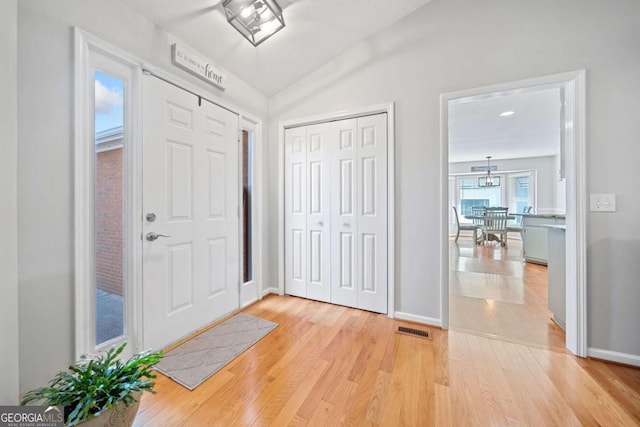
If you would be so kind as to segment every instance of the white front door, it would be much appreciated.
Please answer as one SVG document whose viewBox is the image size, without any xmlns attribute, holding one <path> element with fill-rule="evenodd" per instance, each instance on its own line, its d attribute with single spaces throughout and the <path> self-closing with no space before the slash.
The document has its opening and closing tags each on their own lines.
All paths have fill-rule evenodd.
<svg viewBox="0 0 640 427">
<path fill-rule="evenodd" d="M 166 346 L 239 307 L 238 140 L 238 116 L 210 103 L 191 94 L 151 76 L 144 76 L 143 135 L 143 332 L 144 348 L 158 349 Z"/>
</svg>

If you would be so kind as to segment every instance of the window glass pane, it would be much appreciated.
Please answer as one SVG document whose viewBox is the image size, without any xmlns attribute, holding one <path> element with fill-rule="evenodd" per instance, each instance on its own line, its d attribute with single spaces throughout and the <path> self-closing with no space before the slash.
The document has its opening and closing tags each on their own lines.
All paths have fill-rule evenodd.
<svg viewBox="0 0 640 427">
<path fill-rule="evenodd" d="M 478 206 L 495 207 L 502 206 L 501 199 L 501 189 L 499 186 L 489 187 L 480 187 L 478 184 L 478 176 L 474 177 L 464 178 L 459 179 L 460 211 L 460 216 L 471 215 L 471 207 Z M 464 221 L 464 217 L 460 219 Z M 470 222 L 470 220 L 465 221 Z"/>
<path fill-rule="evenodd" d="M 124 186 L 124 174 L 123 161 L 124 123 L 123 104 L 124 82 L 101 72 L 96 72 L 94 93 L 95 105 L 95 228 L 96 328 L 96 346 L 124 334 L 124 258 L 123 254 L 124 208 L 123 200 Z"/>
<path fill-rule="evenodd" d="M 514 181 L 515 189 L 515 200 L 516 212 L 520 213 L 523 212 L 524 208 L 529 205 L 529 176 L 523 176 L 521 177 L 516 177 Z"/>
<path fill-rule="evenodd" d="M 242 130 L 242 162 L 243 216 L 243 283 L 253 280 L 252 261 L 252 210 L 253 188 L 253 151 L 252 136 L 250 132 Z"/>
</svg>

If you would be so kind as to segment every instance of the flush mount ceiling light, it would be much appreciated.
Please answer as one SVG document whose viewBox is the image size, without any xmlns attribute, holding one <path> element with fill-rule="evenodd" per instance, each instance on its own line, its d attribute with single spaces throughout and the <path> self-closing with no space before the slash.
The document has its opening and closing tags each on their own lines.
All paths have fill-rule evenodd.
<svg viewBox="0 0 640 427">
<path fill-rule="evenodd" d="M 223 6 L 225 10 L 227 21 L 255 46 L 257 46 L 266 40 L 285 26 L 285 24 L 281 8 L 275 0 L 225 0 Z"/>
<path fill-rule="evenodd" d="M 505 111 L 501 113 L 500 112 L 499 116 L 504 117 L 510 116 L 516 113 L 513 111 Z"/>
</svg>

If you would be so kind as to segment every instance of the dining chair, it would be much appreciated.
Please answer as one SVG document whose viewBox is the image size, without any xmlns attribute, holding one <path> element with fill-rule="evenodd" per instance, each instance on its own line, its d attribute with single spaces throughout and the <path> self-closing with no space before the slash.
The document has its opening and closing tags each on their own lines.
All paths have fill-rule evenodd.
<svg viewBox="0 0 640 427">
<path fill-rule="evenodd" d="M 523 229 L 522 224 L 522 215 L 517 215 L 513 223 L 509 224 L 508 222 L 507 227 L 507 236 L 509 232 L 516 232 L 520 234 L 520 235 L 522 239 L 522 233 Z M 522 211 L 522 214 L 528 214 L 532 211 L 532 206 L 525 206 Z"/>
<path fill-rule="evenodd" d="M 475 224 L 460 224 L 457 210 L 454 205 L 452 208 L 454 212 L 454 216 L 456 223 L 457 229 L 456 236 L 454 241 L 457 242 L 461 231 L 473 231 L 473 243 L 477 242 L 477 231 L 479 226 Z"/>
<path fill-rule="evenodd" d="M 500 242 L 502 246 L 507 246 L 507 226 L 508 208 L 494 208 L 487 210 L 484 219 L 482 229 L 481 243 L 484 244 L 487 240 L 491 240 L 492 236 L 496 236 L 496 240 Z"/>
<path fill-rule="evenodd" d="M 474 217 L 472 221 L 476 225 L 480 227 L 482 226 L 484 221 L 483 218 L 478 218 L 485 215 L 487 208 L 484 206 L 472 206 L 471 209 L 472 216 Z"/>
</svg>

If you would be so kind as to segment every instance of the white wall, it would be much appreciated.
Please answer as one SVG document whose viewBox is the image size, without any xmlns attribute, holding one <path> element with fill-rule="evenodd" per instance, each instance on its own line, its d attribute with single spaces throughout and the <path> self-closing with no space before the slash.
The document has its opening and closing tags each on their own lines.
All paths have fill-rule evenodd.
<svg viewBox="0 0 640 427">
<path fill-rule="evenodd" d="M 18 226 L 17 213 L 17 38 L 17 0 L 5 0 L 0 3 L 0 73 L 0 143 L 1 153 L 0 158 L 0 320 L 0 405 L 13 405 L 18 403 L 18 357 L 19 353 L 18 316 L 18 291 L 17 230 Z"/>
<path fill-rule="evenodd" d="M 546 156 L 544 157 L 532 157 L 528 158 L 492 160 L 490 165 L 497 166 L 497 174 L 514 171 L 535 170 L 537 173 L 537 180 L 535 188 L 536 194 L 536 213 L 565 213 L 564 208 L 564 203 L 558 208 L 555 198 L 556 186 L 556 178 L 557 173 L 554 173 L 554 162 L 555 156 Z M 473 162 L 465 162 L 449 163 L 449 173 L 453 174 L 470 173 L 470 167 L 486 165 L 486 160 L 480 160 Z"/>
<path fill-rule="evenodd" d="M 277 167 L 278 121 L 392 101 L 397 102 L 396 119 L 397 222 L 396 235 L 396 310 L 427 317 L 440 318 L 440 242 L 435 237 L 443 234 L 429 225 L 440 224 L 440 127 L 439 97 L 442 93 L 580 69 L 587 69 L 588 112 L 587 156 L 588 186 L 590 192 L 617 193 L 618 211 L 610 214 L 588 213 L 588 294 L 589 346 L 640 355 L 640 341 L 635 330 L 640 321 L 637 303 L 640 299 L 640 230 L 637 225 L 640 202 L 638 195 L 640 144 L 638 140 L 640 133 L 640 24 L 640 3 L 636 0 L 563 0 L 515 1 L 507 0 L 433 0 L 415 13 L 348 51 L 289 88 L 270 99 L 270 200 L 277 200 Z M 272 202 L 269 213 L 271 266 L 277 264 L 277 206 Z"/>
<path fill-rule="evenodd" d="M 562 178 L 560 173 L 561 167 L 561 158 L 559 154 L 553 158 L 554 163 L 553 170 L 553 179 L 554 189 L 553 193 L 554 197 L 554 201 L 553 206 L 560 212 L 566 212 L 566 179 Z"/>
<path fill-rule="evenodd" d="M 46 383 L 50 377 L 70 364 L 74 359 L 73 223 L 73 26 L 78 26 L 152 64 L 163 68 L 196 85 L 215 91 L 211 86 L 173 66 L 170 61 L 170 46 L 174 41 L 172 36 L 119 1 L 105 0 L 21 0 L 18 5 L 18 133 L 20 143 L 18 157 L 19 261 L 20 311 L 20 390 L 24 391 Z M 220 98 L 264 119 L 267 115 L 267 98 L 229 73 L 229 89 L 225 92 L 217 92 Z"/>
</svg>

